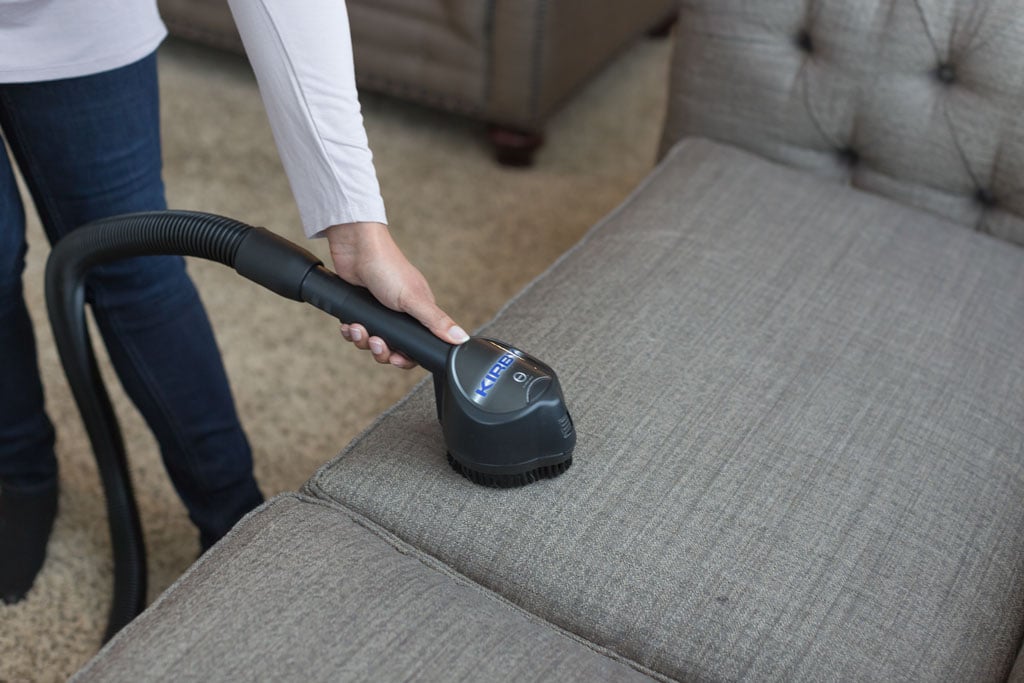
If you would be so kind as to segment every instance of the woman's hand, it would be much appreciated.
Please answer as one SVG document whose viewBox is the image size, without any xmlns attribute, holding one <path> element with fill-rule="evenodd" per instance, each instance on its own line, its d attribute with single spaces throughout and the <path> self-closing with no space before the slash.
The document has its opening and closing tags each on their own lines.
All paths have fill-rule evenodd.
<svg viewBox="0 0 1024 683">
<path fill-rule="evenodd" d="M 451 344 L 461 344 L 469 338 L 465 331 L 449 316 L 436 305 L 433 293 L 421 272 L 411 264 L 394 242 L 386 225 L 379 223 L 350 223 L 336 225 L 327 229 L 326 233 L 335 270 L 340 277 L 349 283 L 365 287 L 383 304 L 391 309 L 409 314 L 426 326 L 434 335 Z M 376 360 L 402 368 L 412 368 L 416 363 L 401 354 L 390 350 L 381 338 L 369 336 L 364 326 L 358 323 L 342 324 L 341 335 L 360 349 L 370 350 Z"/>
</svg>

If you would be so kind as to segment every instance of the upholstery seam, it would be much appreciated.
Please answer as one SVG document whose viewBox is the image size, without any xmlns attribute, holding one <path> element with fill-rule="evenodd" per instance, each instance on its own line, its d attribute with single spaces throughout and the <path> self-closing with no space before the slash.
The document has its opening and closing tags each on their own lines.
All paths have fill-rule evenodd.
<svg viewBox="0 0 1024 683">
<path fill-rule="evenodd" d="M 631 659 L 558 626 L 513 603 L 495 592 L 482 586 L 432 556 L 404 541 L 340 502 L 297 492 L 284 492 L 272 498 L 248 513 L 228 533 L 222 541 L 226 543 L 245 533 L 245 528 L 250 520 L 289 501 L 316 505 L 341 514 L 385 543 L 404 556 L 413 558 L 429 569 L 450 579 L 510 612 L 520 615 L 532 624 L 545 627 L 563 637 L 582 645 L 596 654 L 633 669 L 642 674 L 667 683 L 679 683 L 676 679 L 648 668 Z M 217 561 L 219 553 L 216 546 L 190 566 L 148 606 L 141 617 L 158 609 L 178 590 L 187 590 L 185 583 L 206 565 L 211 564 L 210 580 L 222 575 L 226 570 L 225 565 Z M 129 638 L 134 625 L 130 624 L 112 637 L 73 678 L 79 678 L 98 666 L 107 654 L 113 657 L 121 641 Z M 140 629 L 141 618 L 133 622 Z"/>
<path fill-rule="evenodd" d="M 654 670 L 608 647 L 600 645 L 582 636 L 557 625 L 515 603 L 458 571 L 438 558 L 417 547 L 340 502 L 294 492 L 289 492 L 276 497 L 267 503 L 268 508 L 280 500 L 292 499 L 301 503 L 314 504 L 343 514 L 351 521 L 372 534 L 404 556 L 413 558 L 425 567 L 450 579 L 510 612 L 522 616 L 532 623 L 546 628 L 585 647 L 594 653 L 627 666 L 654 679 L 674 683 L 679 683 L 676 679 Z"/>
</svg>

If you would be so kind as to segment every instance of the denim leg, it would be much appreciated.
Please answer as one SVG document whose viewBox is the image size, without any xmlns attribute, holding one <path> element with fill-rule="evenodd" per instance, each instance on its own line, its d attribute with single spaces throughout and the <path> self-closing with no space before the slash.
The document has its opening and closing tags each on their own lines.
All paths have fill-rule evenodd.
<svg viewBox="0 0 1024 683">
<path fill-rule="evenodd" d="M 252 475 L 251 451 L 236 414 L 228 383 L 207 316 L 181 258 L 156 256 L 130 259 L 98 267 L 87 277 L 87 297 L 120 381 L 154 433 L 173 482 L 207 546 L 224 534 L 243 514 L 263 500 Z M 132 65 L 87 77 L 33 84 L 0 86 L 0 119 L 52 242 L 84 222 L 116 214 L 165 208 L 161 166 L 156 58 L 154 54 Z"/>
<path fill-rule="evenodd" d="M 92 303 L 95 317 L 121 382 L 146 419 L 159 442 L 170 477 L 202 534 L 204 548 L 222 537 L 243 514 L 263 501 L 253 477 L 250 450 L 236 414 L 228 382 L 208 319 L 181 257 L 148 257 L 125 261 L 103 269 L 90 280 L 87 299 Z"/>
<path fill-rule="evenodd" d="M 0 367 L 0 483 L 5 488 L 28 492 L 51 488 L 56 484 L 57 464 L 54 452 L 54 429 L 44 410 L 44 397 L 39 375 L 34 331 L 23 298 L 22 279 L 27 249 L 25 238 L 24 212 L 9 159 L 0 141 L 0 358 L 4 359 Z"/>
</svg>

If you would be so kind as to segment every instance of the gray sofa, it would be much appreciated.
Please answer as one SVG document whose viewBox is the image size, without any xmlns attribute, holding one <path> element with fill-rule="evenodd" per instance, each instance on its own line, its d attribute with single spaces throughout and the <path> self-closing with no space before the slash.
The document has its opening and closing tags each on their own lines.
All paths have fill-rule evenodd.
<svg viewBox="0 0 1024 683">
<path fill-rule="evenodd" d="M 446 466 L 429 383 L 421 386 L 318 472 L 299 493 L 276 498 L 246 519 L 80 671 L 79 680 L 195 679 L 392 680 L 983 680 L 1024 679 L 1024 351 L 1024 123 L 1024 2 L 893 0 L 877 3 L 693 0 L 682 3 L 661 162 L 634 194 L 499 314 L 483 332 L 518 343 L 559 370 L 580 439 L 573 468 L 559 478 L 511 491 L 471 485 Z"/>
<path fill-rule="evenodd" d="M 542 142 L 545 122 L 595 73 L 635 38 L 670 24 L 674 0 L 385 0 L 347 0 L 358 86 L 491 123 L 490 136 L 499 161 L 512 165 L 527 165 Z M 160 12 L 172 35 L 240 53 L 243 48 L 225 0 L 159 0 Z"/>
</svg>

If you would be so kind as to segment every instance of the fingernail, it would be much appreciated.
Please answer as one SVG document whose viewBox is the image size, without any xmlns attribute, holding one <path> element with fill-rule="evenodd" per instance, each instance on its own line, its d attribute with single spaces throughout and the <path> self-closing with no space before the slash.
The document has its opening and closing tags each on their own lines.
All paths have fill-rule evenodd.
<svg viewBox="0 0 1024 683">
<path fill-rule="evenodd" d="M 350 335 L 352 340 L 357 342 L 362 339 L 362 335 L 359 330 L 354 328 L 350 328 Z"/>
<path fill-rule="evenodd" d="M 370 349 L 374 354 L 378 354 L 382 353 L 383 349 L 383 345 L 379 340 L 374 340 L 369 342 Z"/>
<path fill-rule="evenodd" d="M 450 328 L 448 332 L 449 336 L 457 342 L 455 343 L 463 343 L 469 340 L 469 335 L 459 326 L 457 325 Z"/>
</svg>

